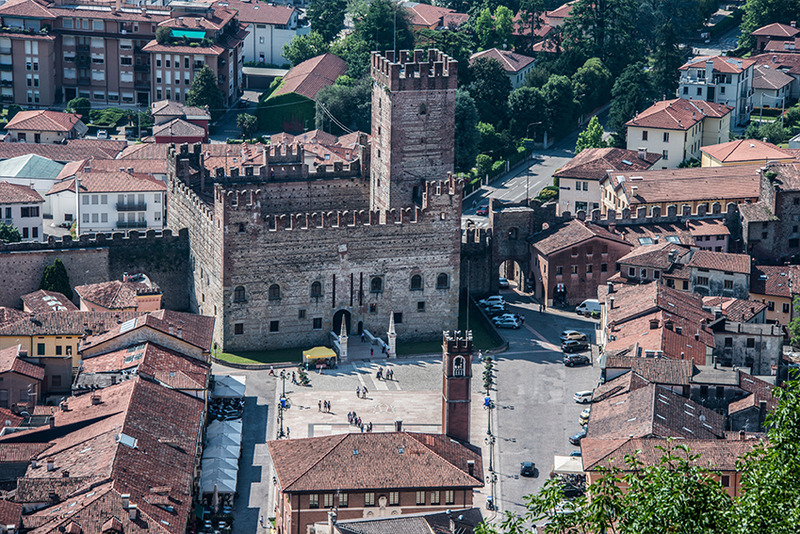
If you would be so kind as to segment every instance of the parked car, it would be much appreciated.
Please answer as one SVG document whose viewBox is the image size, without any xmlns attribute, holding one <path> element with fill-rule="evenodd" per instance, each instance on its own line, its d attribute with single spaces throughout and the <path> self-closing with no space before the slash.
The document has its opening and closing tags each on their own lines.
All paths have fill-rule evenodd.
<svg viewBox="0 0 800 534">
<path fill-rule="evenodd" d="M 495 326 L 498 328 L 505 328 L 520 329 L 521 324 L 518 320 L 506 318 L 495 322 Z"/>
<path fill-rule="evenodd" d="M 582 419 L 587 419 L 590 417 L 591 411 L 591 407 L 586 407 L 581 413 L 579 417 Z"/>
<path fill-rule="evenodd" d="M 491 317 L 492 317 L 504 314 L 506 311 L 505 306 L 501 304 L 496 304 L 485 307 L 485 312 Z"/>
<path fill-rule="evenodd" d="M 561 341 L 572 340 L 587 341 L 587 337 L 584 333 L 573 330 L 566 330 L 561 333 L 560 337 Z"/>
<path fill-rule="evenodd" d="M 586 342 L 574 340 L 569 340 L 562 342 L 561 347 L 562 351 L 566 353 L 572 353 L 584 351 L 588 350 L 589 346 Z"/>
<path fill-rule="evenodd" d="M 571 445 L 579 446 L 581 441 L 585 436 L 586 438 L 587 430 L 583 428 L 580 432 L 574 435 L 569 437 L 569 441 Z"/>
<path fill-rule="evenodd" d="M 489 208 L 488 205 L 482 205 L 478 207 L 476 211 L 476 215 L 481 216 L 487 216 Z"/>
<path fill-rule="evenodd" d="M 562 491 L 565 498 L 572 499 L 584 495 L 584 490 L 571 484 L 565 483 L 562 487 Z"/>
<path fill-rule="evenodd" d="M 505 301 L 503 297 L 498 295 L 490 296 L 485 299 L 479 300 L 478 304 L 485 306 L 494 305 L 496 304 L 505 305 Z"/>
<path fill-rule="evenodd" d="M 590 360 L 587 355 L 581 354 L 568 354 L 563 357 L 563 361 L 565 366 L 570 367 L 578 365 L 590 365 Z"/>
<path fill-rule="evenodd" d="M 591 316 L 594 313 L 600 313 L 601 309 L 600 304 L 598 299 L 588 299 L 579 304 L 576 308 L 576 313 L 579 315 Z"/>
<path fill-rule="evenodd" d="M 583 404 L 587 404 L 591 403 L 592 399 L 593 391 L 589 390 L 581 391 L 577 392 L 573 395 L 573 399 L 576 403 Z"/>
<path fill-rule="evenodd" d="M 535 473 L 535 466 L 534 462 L 522 462 L 521 464 L 520 475 L 527 477 L 533 477 Z"/>
<path fill-rule="evenodd" d="M 109 137 L 108 131 L 103 129 L 104 130 L 99 130 L 97 134 L 97 139 L 108 139 Z"/>
<path fill-rule="evenodd" d="M 501 277 L 499 279 L 499 288 L 504 289 L 510 288 L 510 284 L 507 278 Z"/>
<path fill-rule="evenodd" d="M 569 456 L 572 457 L 582 457 L 582 451 L 580 450 L 574 450 L 570 452 Z"/>
</svg>

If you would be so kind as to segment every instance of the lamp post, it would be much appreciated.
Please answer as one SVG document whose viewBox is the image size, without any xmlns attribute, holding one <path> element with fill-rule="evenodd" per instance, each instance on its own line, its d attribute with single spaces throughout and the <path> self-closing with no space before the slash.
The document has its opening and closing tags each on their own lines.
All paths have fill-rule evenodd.
<svg viewBox="0 0 800 534">
<path fill-rule="evenodd" d="M 277 434 L 277 439 L 282 439 L 288 437 L 284 429 L 284 410 L 286 406 L 286 402 L 285 383 L 287 377 L 286 373 L 283 369 L 280 374 L 280 377 L 282 381 L 282 393 L 279 401 L 278 410 L 278 414 L 279 430 Z"/>
</svg>

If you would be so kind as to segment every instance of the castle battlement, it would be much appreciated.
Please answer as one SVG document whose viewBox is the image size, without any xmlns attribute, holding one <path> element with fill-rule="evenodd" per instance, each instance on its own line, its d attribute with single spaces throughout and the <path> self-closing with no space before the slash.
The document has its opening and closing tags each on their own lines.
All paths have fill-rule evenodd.
<svg viewBox="0 0 800 534">
<path fill-rule="evenodd" d="M 437 49 L 428 50 L 403 50 L 399 52 L 399 56 L 395 62 L 395 51 L 388 51 L 383 54 L 379 52 L 373 52 L 371 58 L 371 74 L 377 82 L 392 91 L 442 89 L 456 90 L 458 65 L 457 61 Z"/>
<path fill-rule="evenodd" d="M 443 350 L 449 354 L 471 354 L 473 345 L 472 330 L 462 331 L 457 330 L 452 332 L 448 331 L 443 331 Z"/>
<path fill-rule="evenodd" d="M 619 225 L 634 225 L 672 223 L 689 219 L 716 218 L 724 217 L 737 211 L 737 204 L 733 202 L 727 203 L 726 209 L 723 213 L 721 203 L 714 201 L 709 212 L 704 204 L 699 205 L 693 214 L 690 205 L 683 205 L 679 216 L 676 204 L 668 206 L 667 212 L 664 216 L 660 206 L 651 207 L 651 215 L 647 214 L 648 210 L 647 206 L 637 207 L 635 215 L 627 208 L 618 213 L 614 210 L 609 209 L 606 214 L 602 214 L 600 209 L 593 209 L 589 218 L 584 210 L 577 211 L 575 217 L 582 221 L 588 221 L 602 225 L 614 224 Z M 565 221 L 572 218 L 571 212 L 562 212 L 561 216 Z"/>
<path fill-rule="evenodd" d="M 175 236 L 170 228 L 158 231 L 152 229 L 145 232 L 133 230 L 126 232 L 114 232 L 109 235 L 105 233 L 82 234 L 75 240 L 69 234 L 58 238 L 51 236 L 44 242 L 34 242 L 0 243 L 0 253 L 7 252 L 32 252 L 84 248 L 97 248 L 114 245 L 137 244 L 147 241 L 155 242 L 160 241 L 167 243 L 172 241 L 185 240 L 188 236 L 188 229 L 181 229 Z"/>
<path fill-rule="evenodd" d="M 214 217 L 214 211 L 208 204 L 199 197 L 193 189 L 177 178 L 170 178 L 169 183 L 171 187 L 170 195 L 178 194 L 184 197 L 200 212 L 206 217 L 212 221 Z"/>
<path fill-rule="evenodd" d="M 461 238 L 462 244 L 469 245 L 474 245 L 487 246 L 492 235 L 492 230 L 488 228 L 473 228 L 462 229 Z"/>
</svg>

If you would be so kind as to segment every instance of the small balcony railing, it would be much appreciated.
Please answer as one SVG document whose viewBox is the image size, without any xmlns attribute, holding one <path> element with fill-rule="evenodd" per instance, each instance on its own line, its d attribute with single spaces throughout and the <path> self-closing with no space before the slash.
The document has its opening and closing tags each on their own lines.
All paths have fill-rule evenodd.
<svg viewBox="0 0 800 534">
<path fill-rule="evenodd" d="M 147 221 L 119 221 L 115 224 L 117 228 L 125 229 L 136 228 L 147 228 Z"/>
<path fill-rule="evenodd" d="M 147 207 L 147 203 L 117 203 L 116 206 L 117 211 L 146 211 Z"/>
</svg>

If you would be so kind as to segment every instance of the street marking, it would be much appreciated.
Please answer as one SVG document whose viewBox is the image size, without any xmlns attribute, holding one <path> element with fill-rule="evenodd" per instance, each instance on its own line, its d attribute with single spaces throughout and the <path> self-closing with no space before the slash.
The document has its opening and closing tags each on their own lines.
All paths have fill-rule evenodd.
<svg viewBox="0 0 800 534">
<path fill-rule="evenodd" d="M 560 347 L 548 342 L 546 338 L 534 329 L 529 325 L 523 325 L 528 330 L 541 341 L 541 345 L 551 350 L 555 351 L 559 351 Z"/>
</svg>

